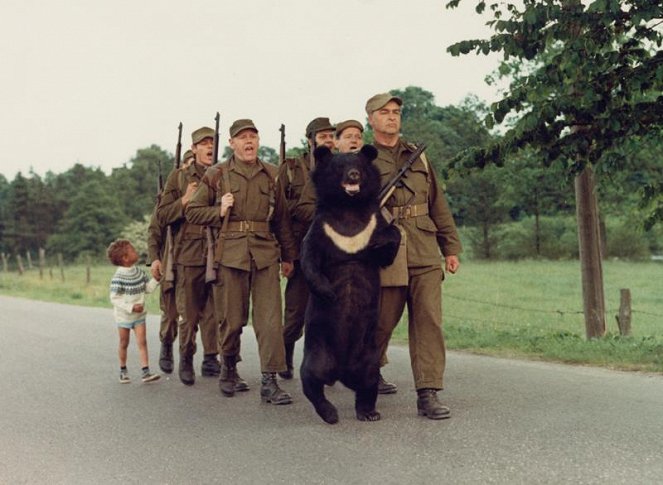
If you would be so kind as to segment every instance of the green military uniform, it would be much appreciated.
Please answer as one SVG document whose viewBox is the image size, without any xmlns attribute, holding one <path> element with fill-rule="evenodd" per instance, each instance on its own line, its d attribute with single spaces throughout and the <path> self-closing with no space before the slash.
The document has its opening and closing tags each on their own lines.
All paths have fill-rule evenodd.
<svg viewBox="0 0 663 485">
<path fill-rule="evenodd" d="M 196 351 L 196 333 L 200 325 L 201 337 L 206 358 L 213 357 L 215 362 L 218 351 L 218 329 L 214 315 L 214 306 L 211 288 L 205 281 L 205 264 L 207 245 L 205 229 L 203 225 L 193 224 L 186 221 L 181 199 L 185 193 L 190 182 L 200 182 L 206 170 L 206 166 L 193 162 L 191 165 L 172 172 L 167 180 L 158 210 L 158 216 L 164 224 L 170 224 L 173 229 L 175 243 L 174 254 L 176 266 L 176 298 L 178 311 L 180 315 L 179 333 L 180 337 L 180 359 L 191 360 Z"/>
<path fill-rule="evenodd" d="M 462 249 L 453 218 L 443 193 L 432 169 L 425 158 L 421 157 L 415 161 L 400 187 L 396 188 L 386 204 L 402 233 L 405 250 L 399 254 L 395 263 L 383 273 L 379 326 L 376 336 L 379 345 L 384 351 L 407 303 L 409 316 L 408 332 L 411 364 L 416 389 L 442 389 L 445 364 L 445 348 L 442 326 L 440 285 L 443 279 L 440 250 L 443 256 L 458 255 Z M 376 144 L 378 156 L 373 162 L 380 173 L 382 185 L 386 184 L 416 148 L 401 140 L 392 148 Z"/>
<path fill-rule="evenodd" d="M 278 176 L 279 180 L 284 181 L 285 189 L 285 195 L 291 219 L 292 230 L 299 247 L 312 221 L 312 212 L 307 218 L 295 213 L 295 208 L 301 197 L 306 183 L 309 179 L 310 165 L 310 157 L 305 153 L 302 157 L 295 159 L 288 159 L 279 168 Z M 299 266 L 299 262 L 295 260 L 295 273 L 287 281 L 284 296 L 285 304 L 283 337 L 286 349 L 290 346 L 294 347 L 294 343 L 302 337 L 304 325 L 304 316 L 309 294 L 307 285 Z"/>
<path fill-rule="evenodd" d="M 159 335 L 162 346 L 160 360 L 160 366 L 163 371 L 168 373 L 172 372 L 172 345 L 177 337 L 178 315 L 175 294 L 175 281 L 168 281 L 164 273 L 160 282 L 160 302 L 161 318 L 160 331 Z M 157 215 L 157 211 L 155 206 L 148 228 L 148 257 L 150 261 L 160 260 L 164 272 L 168 263 L 167 230 L 167 226 L 160 223 Z M 170 363 L 170 365 L 161 362 L 165 357 Z"/>
<path fill-rule="evenodd" d="M 240 351 L 240 337 L 243 327 L 248 323 L 249 297 L 252 303 L 252 320 L 258 343 L 262 373 L 273 373 L 285 370 L 284 348 L 281 321 L 281 300 L 279 280 L 279 261 L 295 261 L 298 250 L 292 231 L 282 185 L 277 178 L 277 168 L 258 160 L 253 165 L 238 161 L 233 156 L 227 161 L 211 167 L 186 209 L 187 219 L 196 224 L 214 226 L 223 246 L 221 251 L 215 250 L 215 262 L 218 268 L 214 291 L 220 321 L 219 346 L 224 358 L 236 359 Z M 226 230 L 221 231 L 220 200 L 226 192 L 232 192 L 234 200 Z"/>
</svg>

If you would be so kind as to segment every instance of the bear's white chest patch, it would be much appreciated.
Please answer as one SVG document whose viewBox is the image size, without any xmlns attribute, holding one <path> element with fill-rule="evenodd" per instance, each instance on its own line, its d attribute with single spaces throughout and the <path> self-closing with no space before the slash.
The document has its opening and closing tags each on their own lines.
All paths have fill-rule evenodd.
<svg viewBox="0 0 663 485">
<path fill-rule="evenodd" d="M 359 232 L 353 236 L 345 236 L 335 231 L 331 225 L 325 222 L 323 226 L 324 233 L 329 237 L 337 248 L 348 254 L 354 254 L 366 248 L 377 225 L 377 220 L 375 214 L 373 214 L 365 227 Z"/>
</svg>

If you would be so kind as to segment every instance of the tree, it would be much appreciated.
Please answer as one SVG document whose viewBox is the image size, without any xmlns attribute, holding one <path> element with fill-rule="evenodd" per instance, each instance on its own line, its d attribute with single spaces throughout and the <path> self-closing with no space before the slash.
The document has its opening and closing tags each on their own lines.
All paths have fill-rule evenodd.
<svg viewBox="0 0 663 485">
<path fill-rule="evenodd" d="M 116 196 L 120 201 L 121 210 L 132 220 L 141 221 L 146 214 L 150 214 L 154 206 L 157 190 L 158 168 L 160 163 L 162 168 L 162 176 L 164 180 L 173 167 L 174 156 L 154 144 L 147 148 L 138 149 L 133 158 L 121 167 L 113 170 L 109 181 Z"/>
<path fill-rule="evenodd" d="M 521 8 L 513 4 L 489 3 L 493 18 L 488 24 L 497 32 L 489 40 L 470 40 L 457 43 L 447 49 L 452 54 L 502 52 L 506 62 L 511 58 L 534 62 L 534 68 L 512 85 L 504 98 L 491 106 L 491 112 L 486 119 L 488 126 L 501 122 L 511 113 L 518 119 L 501 139 L 487 147 L 473 150 L 457 163 L 462 166 L 484 166 L 488 163 L 503 163 L 507 155 L 528 146 L 541 154 L 545 166 L 557 160 L 580 175 L 575 179 L 582 267 L 586 330 L 588 337 L 601 336 L 605 331 L 605 315 L 596 208 L 592 183 L 591 165 L 614 163 L 612 170 L 622 169 L 618 160 L 605 157 L 634 136 L 646 138 L 659 131 L 663 125 L 663 53 L 660 49 L 663 37 L 660 27 L 662 13 L 660 2 L 648 0 L 596 0 L 585 5 L 579 0 L 523 0 Z M 481 14 L 486 8 L 487 2 L 480 0 L 475 9 Z M 455 8 L 461 0 L 453 0 L 446 6 Z"/>
<path fill-rule="evenodd" d="M 117 238 L 127 218 L 123 212 L 117 196 L 110 192 L 108 185 L 96 180 L 90 180 L 82 186 L 72 199 L 70 205 L 61 222 L 56 233 L 49 238 L 47 245 L 47 249 L 52 252 L 60 252 L 67 260 L 73 260 L 80 255 L 87 254 L 96 256 L 101 255 L 110 242 Z"/>
</svg>

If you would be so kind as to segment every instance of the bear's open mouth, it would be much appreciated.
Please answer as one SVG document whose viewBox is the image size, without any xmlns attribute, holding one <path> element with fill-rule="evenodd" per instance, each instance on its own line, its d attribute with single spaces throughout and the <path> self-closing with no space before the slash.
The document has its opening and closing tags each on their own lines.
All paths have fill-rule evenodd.
<svg viewBox="0 0 663 485">
<path fill-rule="evenodd" d="M 342 185 L 348 195 L 353 196 L 359 193 L 360 191 L 360 185 L 358 184 L 350 184 L 346 183 Z"/>
</svg>

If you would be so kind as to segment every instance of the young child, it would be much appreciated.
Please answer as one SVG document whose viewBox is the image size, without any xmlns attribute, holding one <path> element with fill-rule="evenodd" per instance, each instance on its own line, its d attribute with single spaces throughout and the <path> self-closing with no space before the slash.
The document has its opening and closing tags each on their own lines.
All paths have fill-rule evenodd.
<svg viewBox="0 0 663 485">
<path fill-rule="evenodd" d="M 149 369 L 146 336 L 146 327 L 145 294 L 154 291 L 159 282 L 154 279 L 149 279 L 145 272 L 135 266 L 138 259 L 138 255 L 131 242 L 125 239 L 119 239 L 110 244 L 107 250 L 107 256 L 111 263 L 118 267 L 110 283 L 110 300 L 114 307 L 114 313 L 119 332 L 119 347 L 118 352 L 120 363 L 119 383 L 130 383 L 130 378 L 126 367 L 127 349 L 130 339 L 130 331 L 134 329 L 140 356 L 142 371 L 142 382 L 149 382 L 158 380 L 161 375 L 151 373 Z"/>
</svg>

